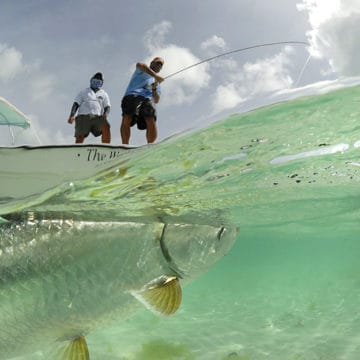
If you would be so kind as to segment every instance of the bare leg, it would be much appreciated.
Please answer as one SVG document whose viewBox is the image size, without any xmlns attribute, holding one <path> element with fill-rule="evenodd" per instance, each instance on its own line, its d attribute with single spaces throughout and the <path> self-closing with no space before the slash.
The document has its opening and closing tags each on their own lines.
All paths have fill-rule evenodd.
<svg viewBox="0 0 360 360">
<path fill-rule="evenodd" d="M 132 116 L 130 115 L 123 115 L 122 122 L 120 129 L 120 131 L 123 145 L 124 144 L 129 144 L 129 143 L 131 132 L 130 125 L 131 127 Z"/>
<path fill-rule="evenodd" d="M 110 126 L 109 124 L 105 124 L 100 127 L 100 128 L 102 132 L 102 140 L 101 138 L 102 143 L 107 143 L 109 144 L 111 140 Z"/>
<path fill-rule="evenodd" d="M 146 133 L 146 138 L 148 143 L 152 143 L 156 140 L 157 136 L 157 128 L 155 120 L 153 117 L 146 117 L 145 120 L 147 126 Z"/>
<path fill-rule="evenodd" d="M 83 143 L 85 138 L 84 136 L 78 136 L 77 138 L 76 136 L 75 143 Z"/>
</svg>

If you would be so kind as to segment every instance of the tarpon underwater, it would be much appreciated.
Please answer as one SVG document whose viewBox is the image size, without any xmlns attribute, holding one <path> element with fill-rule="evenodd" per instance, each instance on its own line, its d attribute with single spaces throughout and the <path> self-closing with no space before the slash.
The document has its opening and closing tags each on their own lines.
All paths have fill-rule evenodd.
<svg viewBox="0 0 360 360">
<path fill-rule="evenodd" d="M 51 359 L 78 360 L 90 359 L 85 336 L 93 331 L 118 322 L 135 310 L 140 302 L 152 310 L 161 314 L 169 315 L 175 312 L 181 303 L 181 284 L 204 272 L 230 249 L 236 238 L 236 229 L 203 225 L 120 222 L 98 222 L 51 220 L 41 220 L 2 224 L 0 231 L 0 359 L 4 360 L 17 356 L 25 356 L 40 350 L 43 354 L 51 353 Z"/>
</svg>

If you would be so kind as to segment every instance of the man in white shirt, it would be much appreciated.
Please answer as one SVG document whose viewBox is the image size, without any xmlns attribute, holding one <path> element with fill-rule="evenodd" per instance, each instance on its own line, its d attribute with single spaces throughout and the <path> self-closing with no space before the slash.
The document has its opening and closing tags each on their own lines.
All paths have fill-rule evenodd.
<svg viewBox="0 0 360 360">
<path fill-rule="evenodd" d="M 101 88 L 103 84 L 103 77 L 102 73 L 98 72 L 90 80 L 90 87 L 87 88 L 79 92 L 75 99 L 71 109 L 70 115 L 68 119 L 68 123 L 71 124 L 75 121 L 75 143 L 83 143 L 85 138 L 89 135 L 90 131 L 95 137 L 102 135 L 102 143 L 110 143 L 111 139 L 110 129 L 110 125 L 107 120 L 108 115 L 110 111 L 110 102 L 108 94 L 103 90 Z"/>
</svg>

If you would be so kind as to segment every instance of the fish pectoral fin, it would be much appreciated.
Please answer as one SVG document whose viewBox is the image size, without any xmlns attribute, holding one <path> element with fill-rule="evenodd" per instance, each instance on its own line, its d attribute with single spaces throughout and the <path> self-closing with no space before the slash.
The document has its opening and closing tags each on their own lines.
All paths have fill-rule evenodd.
<svg viewBox="0 0 360 360">
<path fill-rule="evenodd" d="M 132 291 L 131 293 L 150 310 L 156 313 L 159 313 L 163 315 L 170 315 L 176 312 L 179 307 L 181 303 L 182 295 L 182 290 L 178 278 L 174 276 L 168 276 L 164 275 L 151 281 L 147 284 L 139 291 Z"/>
<path fill-rule="evenodd" d="M 71 341 L 66 348 L 61 358 L 61 360 L 89 360 L 90 358 L 88 349 L 86 341 L 84 336 L 79 336 Z"/>
</svg>

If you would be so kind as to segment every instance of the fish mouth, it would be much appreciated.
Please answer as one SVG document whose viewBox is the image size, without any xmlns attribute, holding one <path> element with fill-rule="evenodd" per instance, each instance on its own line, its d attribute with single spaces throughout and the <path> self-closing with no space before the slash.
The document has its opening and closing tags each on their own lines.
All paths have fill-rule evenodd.
<svg viewBox="0 0 360 360">
<path fill-rule="evenodd" d="M 164 224 L 161 233 L 159 240 L 160 248 L 167 265 L 174 275 L 181 279 L 189 276 L 193 277 L 202 272 L 207 270 L 210 266 L 228 252 L 235 240 L 237 231 L 233 227 L 202 225 L 198 224 Z"/>
</svg>

